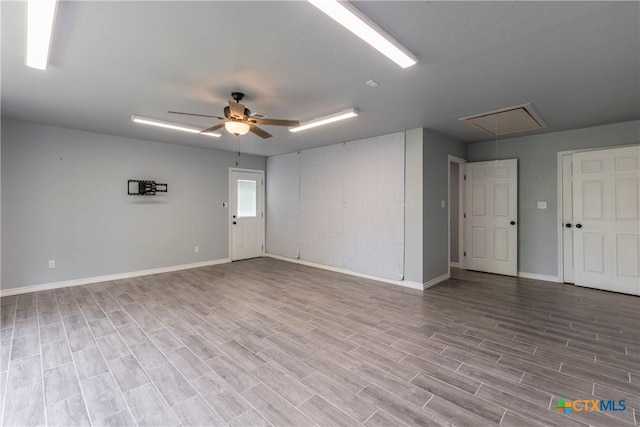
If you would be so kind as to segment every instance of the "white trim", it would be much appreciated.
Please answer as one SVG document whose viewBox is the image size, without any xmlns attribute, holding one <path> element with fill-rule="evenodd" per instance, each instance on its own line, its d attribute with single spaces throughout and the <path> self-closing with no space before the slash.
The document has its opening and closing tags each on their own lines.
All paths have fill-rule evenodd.
<svg viewBox="0 0 640 427">
<path fill-rule="evenodd" d="M 518 277 L 520 277 L 530 279 L 539 280 L 558 283 L 562 283 L 562 282 L 558 276 L 544 275 L 532 273 L 524 272 L 518 272 Z"/>
<path fill-rule="evenodd" d="M 341 268 L 325 265 L 303 260 L 286 257 L 269 253 L 265 253 L 265 257 L 267 257 L 302 265 L 340 273 L 372 280 L 419 290 L 424 290 L 424 285 L 419 283 L 403 280 L 399 280 L 387 279 L 369 275 L 355 272 Z"/>
<path fill-rule="evenodd" d="M 447 274 L 442 275 L 431 280 L 423 284 L 423 289 L 427 289 L 446 280 L 450 278 L 450 273 L 445 273 Z"/>
<path fill-rule="evenodd" d="M 0 296 L 4 297 L 12 295 L 27 293 L 88 284 L 117 280 L 177 271 L 216 265 L 230 262 L 230 258 L 221 258 L 223 259 L 186 264 L 137 271 L 85 278 L 75 279 L 64 281 L 47 283 L 23 287 L 4 289 L 0 290 Z"/>
<path fill-rule="evenodd" d="M 458 263 L 450 263 L 448 269 L 449 276 L 451 271 L 450 268 L 453 266 L 457 268 L 464 269 L 464 210 L 464 188 L 465 190 L 464 179 L 466 160 L 452 155 L 448 155 L 447 172 L 448 170 L 447 181 L 447 199 L 448 203 L 447 210 L 447 216 L 448 234 L 447 239 L 448 243 L 447 250 L 447 255 L 448 259 L 451 259 L 450 252 L 451 254 L 451 214 L 450 210 L 451 202 L 451 162 L 459 164 L 458 171 L 458 217 L 459 215 L 458 224 Z"/>
</svg>

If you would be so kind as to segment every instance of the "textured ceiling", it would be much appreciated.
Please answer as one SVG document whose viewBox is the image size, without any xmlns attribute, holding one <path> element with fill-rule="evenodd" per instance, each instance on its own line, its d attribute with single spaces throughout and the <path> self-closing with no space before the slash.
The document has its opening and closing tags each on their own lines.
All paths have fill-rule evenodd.
<svg viewBox="0 0 640 427">
<path fill-rule="evenodd" d="M 24 66 L 25 3 L 1 1 L 1 102 L 3 117 L 148 140 L 234 150 L 234 137 L 225 133 L 219 139 L 164 130 L 133 124 L 129 115 L 134 114 L 202 127 L 212 126 L 216 120 L 168 115 L 168 109 L 220 115 L 232 91 L 246 92 L 245 106 L 274 118 L 301 120 L 355 106 L 362 112 L 356 119 L 293 134 L 285 128 L 264 126 L 274 137 L 265 141 L 252 134 L 240 138 L 242 152 L 272 155 L 420 127 L 425 127 L 464 142 L 487 140 L 485 133 L 459 122 L 457 118 L 531 102 L 549 126 L 547 132 L 640 119 L 640 2 L 354 2 L 359 9 L 418 56 L 419 64 L 403 70 L 306 2 L 62 2 L 58 9 L 49 67 L 43 72 Z M 364 83 L 371 78 L 381 84 L 373 89 Z"/>
</svg>

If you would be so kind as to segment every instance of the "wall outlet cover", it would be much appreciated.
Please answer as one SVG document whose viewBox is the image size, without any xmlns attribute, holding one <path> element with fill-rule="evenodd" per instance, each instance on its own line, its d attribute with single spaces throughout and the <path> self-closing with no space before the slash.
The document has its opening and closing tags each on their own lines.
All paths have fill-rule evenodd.
<svg viewBox="0 0 640 427">
<path fill-rule="evenodd" d="M 537 208 L 540 209 L 547 209 L 547 203 L 545 202 L 537 202 Z"/>
</svg>

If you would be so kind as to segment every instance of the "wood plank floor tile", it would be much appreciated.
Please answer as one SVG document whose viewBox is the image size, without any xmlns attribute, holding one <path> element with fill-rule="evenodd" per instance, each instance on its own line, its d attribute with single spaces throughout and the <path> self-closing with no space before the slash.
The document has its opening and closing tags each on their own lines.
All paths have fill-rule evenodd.
<svg viewBox="0 0 640 427">
<path fill-rule="evenodd" d="M 251 406 L 244 400 L 240 394 L 235 391 L 221 378 L 215 372 L 201 377 L 191 382 L 192 385 L 214 410 L 227 422 L 236 418 L 250 410 Z"/>
<path fill-rule="evenodd" d="M 243 397 L 249 401 L 257 411 L 273 424 L 278 425 L 301 426 L 313 426 L 314 422 L 312 421 L 263 384 L 259 384 L 242 393 Z"/>
<path fill-rule="evenodd" d="M 627 425 L 640 422 L 640 314 L 637 297 L 554 283 L 452 269 L 450 279 L 424 292 L 266 258 L 258 258 L 239 262 L 0 298 L 0 391 L 2 424 L 147 425 L 272 425 L 292 424 L 392 426 L 413 425 L 482 425 L 486 423 L 517 426 L 556 425 Z M 561 414 L 553 406 L 560 395 L 566 399 L 625 399 L 628 409 L 616 412 Z"/>
<path fill-rule="evenodd" d="M 207 365 L 219 376 L 229 384 L 234 389 L 239 392 L 241 392 L 260 383 L 254 376 L 237 364 L 223 355 L 207 361 Z"/>
<path fill-rule="evenodd" d="M 313 394 L 305 387 L 301 383 L 269 364 L 264 364 L 251 371 L 251 373 L 294 406 L 297 406 L 312 397 Z"/>
<path fill-rule="evenodd" d="M 456 387 L 424 374 L 420 374 L 410 382 L 430 392 L 434 395 L 453 403 L 478 416 L 488 421 L 498 425 L 504 413 L 504 409 L 496 405 L 491 404 L 478 398 L 472 394 L 466 392 Z M 452 411 L 452 410 L 438 400 L 437 407 L 444 411 Z"/>
<path fill-rule="evenodd" d="M 313 396 L 298 407 L 298 409 L 319 425 L 322 426 L 331 426 L 348 427 L 356 425 L 358 422 L 322 398 L 316 395 Z"/>
<path fill-rule="evenodd" d="M 76 395 L 76 396 L 47 405 L 46 411 L 47 415 L 47 424 L 53 426 L 91 426 L 84 400 L 80 394 Z"/>
<path fill-rule="evenodd" d="M 407 424 L 403 422 L 392 416 L 383 410 L 379 409 L 364 423 L 365 426 L 370 427 L 380 427 L 403 426 L 407 426 Z"/>
<path fill-rule="evenodd" d="M 384 410 L 394 417 L 411 426 L 419 425 L 422 426 L 444 426 L 448 424 L 444 421 L 421 409 L 411 404 L 404 401 L 397 396 L 375 385 L 371 384 L 359 392 L 358 396 L 379 408 Z"/>
<path fill-rule="evenodd" d="M 228 423 L 232 427 L 245 427 L 249 426 L 256 427 L 269 427 L 273 425 L 268 421 L 255 410 L 252 409 L 242 414 Z"/>
<path fill-rule="evenodd" d="M 86 379 L 81 382 L 82 392 L 86 403 L 91 421 L 102 419 L 112 414 L 126 409 L 126 404 L 116 384 L 109 373 L 104 374 Z"/>
<path fill-rule="evenodd" d="M 306 386 L 311 390 L 347 414 L 360 422 L 364 422 L 368 418 L 375 412 L 376 408 L 363 400 L 355 394 L 324 376 L 319 374 L 313 374 L 301 381 Z"/>
<path fill-rule="evenodd" d="M 180 423 L 162 397 L 151 383 L 147 383 L 137 388 L 128 391 L 124 394 L 127 403 L 138 426 L 178 426 Z"/>
<path fill-rule="evenodd" d="M 226 426 L 226 422 L 199 396 L 194 396 L 173 405 L 172 409 L 181 423 L 185 426 Z"/>
<path fill-rule="evenodd" d="M 27 426 L 37 426 L 44 425 L 45 421 L 44 398 L 42 384 L 38 384 L 21 388 L 6 394 L 2 424 L 4 426 L 14 426 L 18 427 Z"/>
</svg>

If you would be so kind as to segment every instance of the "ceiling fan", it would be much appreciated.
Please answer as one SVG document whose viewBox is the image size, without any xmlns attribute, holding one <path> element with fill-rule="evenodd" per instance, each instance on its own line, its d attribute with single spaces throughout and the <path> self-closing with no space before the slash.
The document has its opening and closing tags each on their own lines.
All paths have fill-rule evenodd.
<svg viewBox="0 0 640 427">
<path fill-rule="evenodd" d="M 250 131 L 264 139 L 272 137 L 272 135 L 259 127 L 255 124 L 295 127 L 300 125 L 298 120 L 284 120 L 265 118 L 252 117 L 250 110 L 240 103 L 245 95 L 239 92 L 233 92 L 231 95 L 235 102 L 229 100 L 229 106 L 224 108 L 224 117 L 193 113 L 173 111 L 168 111 L 168 113 L 212 118 L 223 120 L 223 122 L 202 130 L 201 133 L 211 133 L 223 127 L 230 133 L 237 136 L 244 135 Z"/>
</svg>

